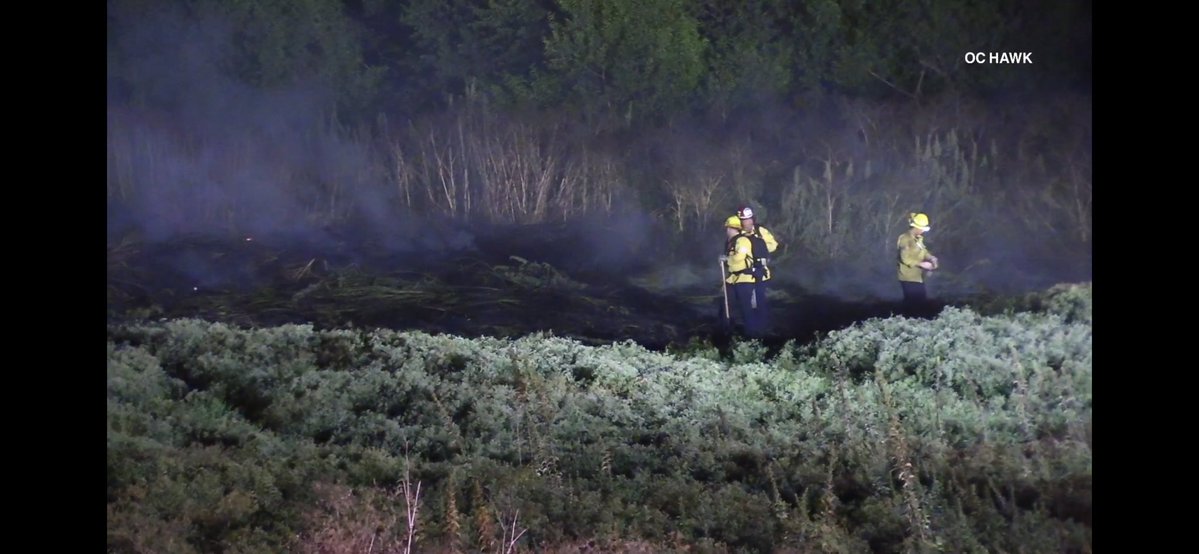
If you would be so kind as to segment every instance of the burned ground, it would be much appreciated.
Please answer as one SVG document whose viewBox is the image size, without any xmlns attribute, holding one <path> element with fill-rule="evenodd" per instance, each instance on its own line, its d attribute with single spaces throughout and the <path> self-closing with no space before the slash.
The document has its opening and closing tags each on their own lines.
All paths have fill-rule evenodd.
<svg viewBox="0 0 1199 554">
<path fill-rule="evenodd" d="M 515 337 L 542 331 L 592 344 L 631 340 L 650 348 L 664 348 L 698 340 L 724 344 L 737 332 L 722 326 L 723 303 L 716 264 L 711 264 L 712 278 L 702 282 L 652 284 L 663 264 L 644 263 L 645 259 L 664 254 L 636 245 L 613 250 L 589 242 L 588 236 L 561 226 L 474 229 L 453 242 L 392 241 L 376 235 L 330 230 L 305 236 L 182 236 L 150 243 L 128 236 L 110 242 L 108 253 L 108 313 L 110 321 L 147 318 L 198 317 L 252 327 L 308 322 L 319 328 L 380 327 L 474 336 Z M 894 314 L 898 307 L 892 299 L 845 299 L 813 293 L 796 284 L 777 280 L 771 286 L 772 346 L 794 338 L 802 342 L 862 320 Z"/>
</svg>

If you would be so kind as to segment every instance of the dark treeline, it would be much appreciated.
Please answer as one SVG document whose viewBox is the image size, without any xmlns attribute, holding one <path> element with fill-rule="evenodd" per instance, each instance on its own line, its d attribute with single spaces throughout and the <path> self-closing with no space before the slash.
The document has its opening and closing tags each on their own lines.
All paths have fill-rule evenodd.
<svg viewBox="0 0 1199 554">
<path fill-rule="evenodd" d="M 137 0 L 109 0 L 109 102 L 172 109 L 182 97 L 172 86 L 188 79 L 173 72 L 200 70 L 179 63 L 212 64 L 207 70 L 252 87 L 275 88 L 317 83 L 329 87 L 327 102 L 349 120 L 368 121 L 383 112 L 394 118 L 441 109 L 470 97 L 507 109 L 535 109 L 582 116 L 593 124 L 647 128 L 696 116 L 731 117 L 770 101 L 802 109 L 829 95 L 876 99 L 903 98 L 918 101 L 947 93 L 983 95 L 1091 88 L 1091 12 L 1090 2 L 834 0 L 795 2 L 780 0 L 611 0 L 603 2 L 574 0 L 250 1 L 196 0 L 165 5 Z M 975 66 L 964 61 L 967 52 L 1031 52 L 1033 63 Z M 146 72 L 154 57 L 164 63 L 158 72 Z"/>
<path fill-rule="evenodd" d="M 783 0 L 416 0 L 407 2 L 314 0 L 197 0 L 166 4 L 133 0 L 108 1 L 108 184 L 110 235 L 135 229 L 158 238 L 186 232 L 309 232 L 349 221 L 407 243 L 415 218 L 473 223 L 569 223 L 603 215 L 614 229 L 649 221 L 674 251 L 719 238 L 719 220 L 747 201 L 787 240 L 783 258 L 861 266 L 874 279 L 887 271 L 891 245 L 910 211 L 930 212 L 943 257 L 993 277 L 997 270 L 1052 267 L 1050 280 L 1090 272 L 1091 180 L 1091 8 L 1089 2 Z M 1029 53 L 1032 64 L 966 63 L 970 53 Z M 1061 261 L 1060 252 L 1086 253 L 1082 260 Z"/>
</svg>

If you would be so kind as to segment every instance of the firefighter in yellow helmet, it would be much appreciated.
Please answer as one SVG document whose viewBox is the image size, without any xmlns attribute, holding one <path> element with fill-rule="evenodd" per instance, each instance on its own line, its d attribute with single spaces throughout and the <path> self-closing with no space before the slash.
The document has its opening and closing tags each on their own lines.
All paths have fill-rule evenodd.
<svg viewBox="0 0 1199 554">
<path fill-rule="evenodd" d="M 928 216 L 923 213 L 910 213 L 909 218 L 909 230 L 899 236 L 897 242 L 898 264 L 898 277 L 903 293 L 903 304 L 904 312 L 909 315 L 921 315 L 927 307 L 927 293 L 924 281 L 924 272 L 938 269 L 938 260 L 927 248 L 923 241 L 923 235 L 931 229 Z"/>
<path fill-rule="evenodd" d="M 766 335 L 769 321 L 769 307 L 766 284 L 772 277 L 769 265 L 770 253 L 778 246 L 772 235 L 770 239 L 774 245 L 772 249 L 762 236 L 745 227 L 753 228 L 752 211 L 747 218 L 740 217 L 747 214 L 740 209 L 738 214 L 726 219 L 726 256 L 722 258 L 726 262 L 727 276 L 725 280 L 726 293 L 729 303 L 735 305 L 747 336 L 760 339 Z"/>
</svg>

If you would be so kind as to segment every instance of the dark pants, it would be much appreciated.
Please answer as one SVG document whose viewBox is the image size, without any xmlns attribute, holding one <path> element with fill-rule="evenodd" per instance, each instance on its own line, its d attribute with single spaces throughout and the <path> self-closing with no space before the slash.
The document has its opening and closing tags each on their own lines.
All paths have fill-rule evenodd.
<svg viewBox="0 0 1199 554">
<path fill-rule="evenodd" d="M 903 293 L 902 311 L 905 316 L 912 317 L 923 317 L 928 314 L 929 309 L 926 288 L 924 283 L 900 281 Z"/>
<path fill-rule="evenodd" d="M 757 283 L 743 283 L 728 285 L 730 305 L 739 315 L 744 326 L 745 333 L 748 337 L 761 339 L 766 335 L 769 321 L 769 308 L 766 291 L 767 287 L 765 282 Z M 756 300 L 756 308 L 753 306 Z"/>
</svg>

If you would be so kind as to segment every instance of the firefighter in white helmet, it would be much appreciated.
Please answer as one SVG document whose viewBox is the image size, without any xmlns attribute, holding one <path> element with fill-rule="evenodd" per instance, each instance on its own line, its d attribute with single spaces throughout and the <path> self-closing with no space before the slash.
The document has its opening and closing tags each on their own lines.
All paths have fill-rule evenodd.
<svg viewBox="0 0 1199 554">
<path fill-rule="evenodd" d="M 774 253 L 778 247 L 778 242 L 770 231 L 763 226 L 757 224 L 754 212 L 749 206 L 742 205 L 737 211 L 737 217 L 740 219 L 742 228 L 746 234 L 759 237 L 765 242 L 769 253 Z"/>
<path fill-rule="evenodd" d="M 751 338 L 764 338 L 768 330 L 769 318 L 769 305 L 767 295 L 767 283 L 772 277 L 769 265 L 770 255 L 778 246 L 777 240 L 763 227 L 754 225 L 752 209 L 743 206 L 737 214 L 726 219 L 725 224 L 727 240 L 726 245 L 727 262 L 726 292 L 740 315 L 746 335 Z"/>
</svg>

